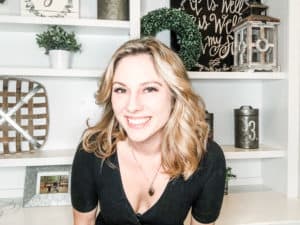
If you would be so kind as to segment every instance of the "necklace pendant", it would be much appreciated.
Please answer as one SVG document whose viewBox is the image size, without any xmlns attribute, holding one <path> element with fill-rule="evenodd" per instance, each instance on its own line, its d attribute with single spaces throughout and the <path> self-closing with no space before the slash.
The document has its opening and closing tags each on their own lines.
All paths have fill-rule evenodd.
<svg viewBox="0 0 300 225">
<path fill-rule="evenodd" d="M 150 187 L 148 191 L 149 196 L 153 196 L 155 192 L 156 191 L 152 188 L 154 187 Z"/>
</svg>

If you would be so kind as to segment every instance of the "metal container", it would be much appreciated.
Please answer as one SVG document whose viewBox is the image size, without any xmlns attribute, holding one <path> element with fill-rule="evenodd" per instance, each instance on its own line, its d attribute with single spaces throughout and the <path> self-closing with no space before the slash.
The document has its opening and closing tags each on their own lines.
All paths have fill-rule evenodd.
<svg viewBox="0 0 300 225">
<path fill-rule="evenodd" d="M 209 111 L 205 111 L 206 114 L 205 119 L 209 126 L 209 131 L 208 138 L 209 138 L 213 140 L 214 132 L 214 114 L 212 113 L 207 112 Z"/>
<path fill-rule="evenodd" d="M 98 0 L 98 19 L 118 20 L 129 20 L 129 1 L 127 0 Z"/>
<path fill-rule="evenodd" d="M 258 109 L 254 109 L 250 106 L 242 106 L 238 109 L 234 109 L 235 135 L 235 147 L 249 149 L 255 149 L 259 147 L 259 111 Z"/>
</svg>

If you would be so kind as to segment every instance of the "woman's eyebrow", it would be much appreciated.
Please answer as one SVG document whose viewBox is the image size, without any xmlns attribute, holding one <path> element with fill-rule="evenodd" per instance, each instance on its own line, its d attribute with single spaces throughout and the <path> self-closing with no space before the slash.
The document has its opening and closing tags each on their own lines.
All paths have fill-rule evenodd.
<svg viewBox="0 0 300 225">
<path fill-rule="evenodd" d="M 118 81 L 115 81 L 111 84 L 115 85 L 116 83 L 118 85 L 125 86 L 127 85 L 123 83 Z"/>
<path fill-rule="evenodd" d="M 139 85 L 144 86 L 151 84 L 156 84 L 160 86 L 164 86 L 163 85 L 161 82 L 157 81 L 145 81 L 147 82 L 143 82 Z M 124 83 L 119 81 L 115 81 L 111 84 L 115 85 L 128 86 Z"/>
<path fill-rule="evenodd" d="M 164 86 L 163 85 L 161 82 L 157 81 L 149 81 L 141 83 L 142 87 L 143 86 L 151 84 L 156 84 L 160 86 Z"/>
</svg>

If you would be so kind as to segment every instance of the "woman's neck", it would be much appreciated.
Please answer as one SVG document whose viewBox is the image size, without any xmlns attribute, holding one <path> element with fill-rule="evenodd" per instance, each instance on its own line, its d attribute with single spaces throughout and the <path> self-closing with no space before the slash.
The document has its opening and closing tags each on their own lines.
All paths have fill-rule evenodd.
<svg viewBox="0 0 300 225">
<path fill-rule="evenodd" d="M 132 151 L 137 152 L 140 154 L 151 156 L 160 154 L 161 152 L 161 141 L 157 139 L 157 140 L 149 142 L 135 142 L 127 138 L 125 142 Z"/>
</svg>

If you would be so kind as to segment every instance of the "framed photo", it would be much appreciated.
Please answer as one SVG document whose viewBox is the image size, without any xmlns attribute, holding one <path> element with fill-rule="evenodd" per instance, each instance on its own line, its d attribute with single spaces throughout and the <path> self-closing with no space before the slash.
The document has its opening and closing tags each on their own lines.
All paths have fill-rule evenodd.
<svg viewBox="0 0 300 225">
<path fill-rule="evenodd" d="M 23 203 L 23 207 L 48 206 L 69 205 L 71 204 L 70 197 L 70 187 L 71 169 L 71 165 L 61 165 L 57 166 L 38 166 L 26 167 L 26 173 L 24 190 Z"/>
<path fill-rule="evenodd" d="M 24 16 L 31 16 L 50 17 L 67 17 L 78 18 L 79 16 L 79 0 L 21 0 L 21 15 Z"/>
<path fill-rule="evenodd" d="M 9 4 L 7 0 L 0 0 L 0 15 L 3 14 L 9 14 Z"/>
</svg>

